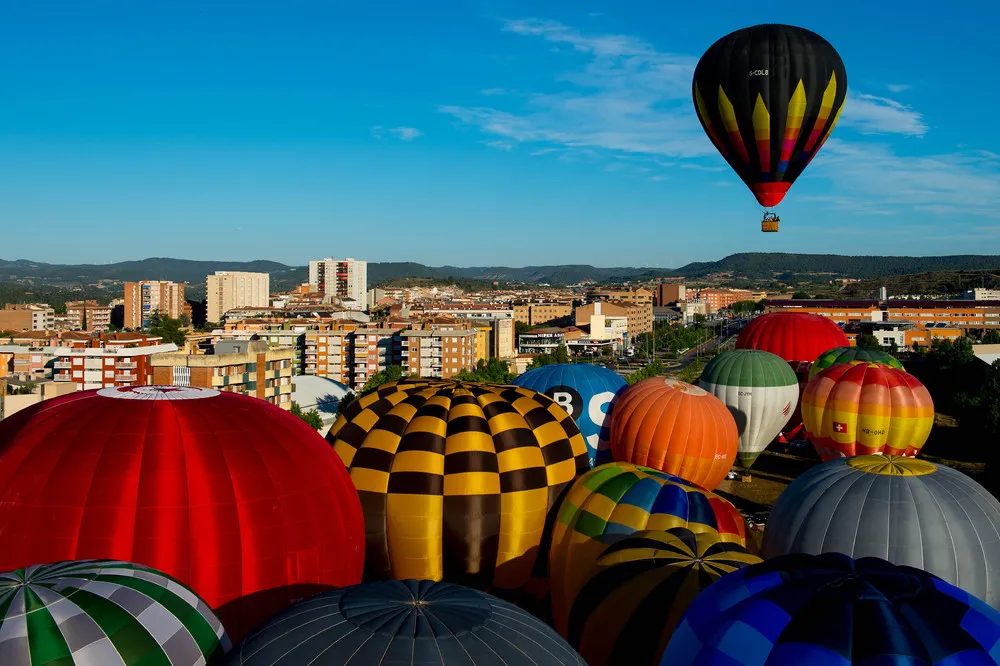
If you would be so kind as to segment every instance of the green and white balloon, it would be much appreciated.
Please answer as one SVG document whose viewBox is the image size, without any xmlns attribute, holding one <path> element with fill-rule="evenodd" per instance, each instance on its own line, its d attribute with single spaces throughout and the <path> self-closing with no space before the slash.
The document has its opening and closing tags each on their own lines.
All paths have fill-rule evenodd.
<svg viewBox="0 0 1000 666">
<path fill-rule="evenodd" d="M 203 666 L 216 662 L 231 646 L 222 624 L 205 602 L 183 584 L 153 569 L 135 564 L 110 560 L 82 560 L 32 566 L 0 574 L 0 664 L 8 666 Z"/>
<path fill-rule="evenodd" d="M 739 443 L 736 461 L 741 467 L 750 467 L 759 455 L 787 424 L 795 409 L 799 396 L 798 380 L 790 365 L 778 355 L 758 350 L 734 350 L 721 353 L 706 365 L 699 382 L 700 387 L 711 393 L 726 405 L 736 420 L 739 432 Z"/>
</svg>

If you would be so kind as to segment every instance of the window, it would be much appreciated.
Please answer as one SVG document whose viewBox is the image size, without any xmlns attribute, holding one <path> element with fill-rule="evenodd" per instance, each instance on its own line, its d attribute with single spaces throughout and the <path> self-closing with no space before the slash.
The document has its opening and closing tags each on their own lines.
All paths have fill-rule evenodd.
<svg viewBox="0 0 1000 666">
<path fill-rule="evenodd" d="M 191 386 L 190 380 L 191 376 L 191 368 L 184 366 L 174 366 L 172 369 L 172 382 L 174 386 Z"/>
</svg>

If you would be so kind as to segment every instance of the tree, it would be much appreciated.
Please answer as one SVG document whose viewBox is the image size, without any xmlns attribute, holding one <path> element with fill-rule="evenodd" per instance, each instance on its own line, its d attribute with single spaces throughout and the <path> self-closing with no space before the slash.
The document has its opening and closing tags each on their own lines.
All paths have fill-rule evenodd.
<svg viewBox="0 0 1000 666">
<path fill-rule="evenodd" d="M 175 344 L 179 347 L 183 347 L 186 337 L 186 332 L 182 330 L 182 323 L 180 319 L 175 319 L 164 316 L 157 311 L 150 316 L 149 329 L 150 334 L 162 338 L 165 343 L 171 343 Z"/>
<path fill-rule="evenodd" d="M 878 349 L 882 347 L 875 336 L 870 334 L 862 334 L 857 339 L 857 347 L 865 349 Z"/>
<path fill-rule="evenodd" d="M 654 377 L 663 373 L 664 369 L 661 361 L 657 359 L 651 362 L 642 368 L 631 374 L 625 377 L 625 381 L 630 385 L 634 384 L 645 379 Z"/>
<path fill-rule="evenodd" d="M 307 412 L 303 412 L 302 408 L 297 402 L 293 401 L 291 405 L 290 413 L 302 420 L 315 430 L 320 430 L 323 426 L 323 421 L 321 416 L 316 409 L 312 409 Z"/>
<path fill-rule="evenodd" d="M 544 353 L 536 355 L 528 367 L 528 370 L 552 364 L 563 364 L 571 362 L 566 345 L 561 342 L 556 349 L 551 353 Z"/>
<path fill-rule="evenodd" d="M 183 327 L 189 327 L 191 324 L 191 319 L 187 314 L 182 312 L 180 315 L 179 320 Z"/>
<path fill-rule="evenodd" d="M 795 291 L 792 296 L 792 299 L 811 299 L 810 295 L 807 292 L 799 290 L 801 291 Z"/>
<path fill-rule="evenodd" d="M 475 369 L 471 371 L 467 370 L 462 370 L 453 378 L 460 381 L 484 382 L 487 383 L 507 385 L 513 382 L 517 375 L 511 372 L 507 362 L 498 358 L 491 358 L 489 361 L 479 360 Z"/>
<path fill-rule="evenodd" d="M 899 347 L 894 338 L 890 343 L 888 353 L 891 355 L 895 356 L 899 354 Z"/>
<path fill-rule="evenodd" d="M 388 365 L 384 371 L 378 371 L 371 376 L 366 382 L 360 391 L 360 395 L 365 395 L 375 390 L 384 384 L 399 381 L 406 376 L 403 368 L 399 365 Z"/>
<path fill-rule="evenodd" d="M 696 324 L 700 324 L 705 322 L 706 320 L 706 315 L 698 313 L 695 313 L 693 319 Z"/>
<path fill-rule="evenodd" d="M 1000 344 L 1000 332 L 996 329 L 988 329 L 984 334 L 981 341 L 985 344 Z"/>
</svg>

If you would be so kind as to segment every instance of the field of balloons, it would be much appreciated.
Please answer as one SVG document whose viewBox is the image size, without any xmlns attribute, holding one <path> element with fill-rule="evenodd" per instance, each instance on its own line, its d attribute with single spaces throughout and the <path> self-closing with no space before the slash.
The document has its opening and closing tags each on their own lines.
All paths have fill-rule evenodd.
<svg viewBox="0 0 1000 666">
<path fill-rule="evenodd" d="M 757 317 L 740 335 L 735 348 L 712 359 L 697 386 L 659 377 L 628 386 L 615 372 L 589 365 L 549 365 L 521 375 L 513 387 L 415 378 L 383 386 L 350 404 L 324 440 L 300 420 L 258 399 L 194 387 L 141 387 L 87 391 L 43 402 L 0 423 L 0 572 L 0 665 L 387 664 L 997 664 L 1000 653 L 1000 502 L 959 471 L 916 458 L 934 420 L 928 392 L 888 354 L 850 347 L 837 325 L 814 315 L 780 313 Z M 746 523 L 734 505 L 713 491 L 734 465 L 747 469 L 769 443 L 794 428 L 800 401 L 806 435 L 824 460 L 787 486 L 770 515 L 761 550 L 747 543 Z"/>
</svg>

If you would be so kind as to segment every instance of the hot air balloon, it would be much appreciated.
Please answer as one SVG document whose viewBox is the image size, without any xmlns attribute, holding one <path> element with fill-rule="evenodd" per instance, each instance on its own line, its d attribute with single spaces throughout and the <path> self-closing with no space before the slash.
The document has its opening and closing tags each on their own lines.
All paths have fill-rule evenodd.
<svg viewBox="0 0 1000 666">
<path fill-rule="evenodd" d="M 746 546 L 745 522 L 730 502 L 687 481 L 656 470 L 627 463 L 610 463 L 593 469 L 576 481 L 560 505 L 553 533 L 549 561 L 553 616 L 558 630 L 566 636 L 569 607 L 597 558 L 608 546 L 636 532 L 683 527 L 697 534 L 706 534 L 723 542 Z"/>
<path fill-rule="evenodd" d="M 735 459 L 739 437 L 735 420 L 723 403 L 704 389 L 673 379 L 652 378 L 635 383 L 621 394 L 610 420 L 610 433 L 612 453 L 615 460 L 652 467 L 682 478 L 707 489 L 714 489 L 725 477 Z"/>
<path fill-rule="evenodd" d="M 777 355 L 789 362 L 800 361 L 813 362 L 824 352 L 835 347 L 849 346 L 849 342 L 845 334 L 832 320 L 819 315 L 802 312 L 779 311 L 764 314 L 755 318 L 741 330 L 735 345 L 736 349 L 752 349 L 766 351 Z"/>
<path fill-rule="evenodd" d="M 141 666 L 152 664 L 167 666 L 199 666 L 216 663 L 231 646 L 222 624 L 205 602 L 180 582 L 156 570 L 131 563 L 107 560 L 82 560 L 36 565 L 0 574 L 0 662 L 6 666 L 31 666 L 44 665 L 83 666 L 102 665 Z"/>
<path fill-rule="evenodd" d="M 765 559 L 791 553 L 841 552 L 856 557 L 880 557 L 894 563 L 922 568 L 986 601 L 1000 610 L 1000 503 L 980 485 L 962 473 L 945 466 L 911 458 L 873 455 L 838 459 L 816 466 L 797 478 L 781 493 L 769 517 L 762 548 Z"/>
<path fill-rule="evenodd" d="M 572 415 L 587 443 L 590 467 L 610 461 L 606 423 L 608 412 L 616 396 L 629 385 L 616 373 L 603 367 L 587 364 L 552 364 L 531 370 L 517 377 L 514 381 L 516 385 L 546 394 Z"/>
<path fill-rule="evenodd" d="M 708 664 L 785 666 L 870 664 L 988 666 L 1000 663 L 996 646 L 1000 628 L 1000 614 L 976 598 L 922 570 L 892 564 L 876 558 L 853 559 L 840 553 L 817 556 L 788 555 L 740 569 L 718 580 L 694 600 L 667 647 L 662 663 L 677 666 Z"/>
<path fill-rule="evenodd" d="M 414 579 L 445 580 L 511 597 L 519 596 L 530 579 L 547 518 L 562 490 L 588 468 L 586 445 L 571 415 L 544 394 L 518 387 L 438 380 L 406 380 L 385 385 L 349 405 L 326 436 L 347 466 L 361 499 L 367 532 L 365 580 Z"/>
<path fill-rule="evenodd" d="M 701 58 L 696 67 L 692 87 L 693 101 L 703 128 L 717 149 L 766 210 L 778 205 L 794 182 L 829 137 L 843 108 L 847 93 L 847 80 L 844 64 L 835 49 L 822 37 L 806 29 L 786 25 L 764 24 L 738 30 L 716 41 Z M 766 213 L 761 231 L 778 231 L 778 218 L 771 213 Z"/>
<path fill-rule="evenodd" d="M 552 629 L 522 609 L 483 592 L 444 582 L 406 580 L 367 583 L 318 595 L 275 616 L 228 655 L 226 666 L 298 666 L 308 664 L 328 666 L 378 666 L 382 665 L 495 666 L 586 666 L 580 656 Z"/>
<path fill-rule="evenodd" d="M 657 666 L 666 645 L 688 606 L 699 593 L 725 574 L 761 561 L 738 544 L 720 540 L 718 535 L 706 533 L 695 534 L 684 528 L 674 528 L 667 531 L 646 531 L 638 532 L 606 548 L 589 571 L 587 579 L 571 603 L 567 639 L 579 652 L 589 666 L 628 664 Z"/>
<path fill-rule="evenodd" d="M 915 456 L 926 442 L 934 422 L 934 406 L 929 392 L 917 379 L 908 373 L 882 364 L 854 361 L 832 366 L 815 376 L 806 387 L 801 401 L 806 434 L 823 461 L 837 457 L 879 453 Z"/>
<path fill-rule="evenodd" d="M 749 350 L 734 350 L 721 353 L 709 362 L 704 369 L 698 385 L 721 400 L 734 416 L 739 432 L 739 445 L 735 462 L 744 467 L 750 467 L 758 456 L 779 433 L 791 417 L 799 395 L 798 380 L 788 363 L 778 356 L 765 351 Z"/>
<path fill-rule="evenodd" d="M 334 587 L 359 582 L 363 571 L 364 529 L 360 503 L 344 465 L 312 428 L 286 411 L 255 398 L 205 388 L 139 386 L 78 392 L 42 402 L 0 422 L 0 571 L 67 559 L 111 558 L 150 566 L 185 583 L 215 609 L 233 641 L 296 598 Z"/>
<path fill-rule="evenodd" d="M 854 361 L 861 361 L 886 365 L 901 370 L 905 370 L 901 362 L 886 352 L 876 349 L 846 346 L 831 349 L 821 354 L 812 365 L 809 371 L 809 380 L 832 365 Z"/>
</svg>

